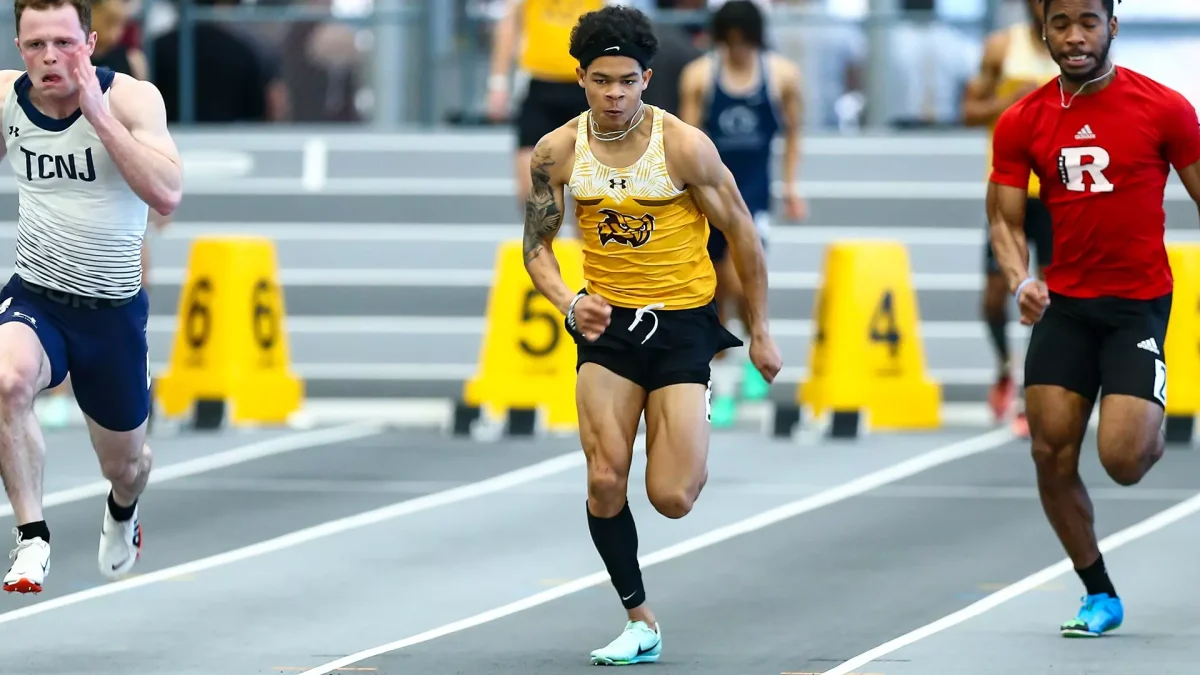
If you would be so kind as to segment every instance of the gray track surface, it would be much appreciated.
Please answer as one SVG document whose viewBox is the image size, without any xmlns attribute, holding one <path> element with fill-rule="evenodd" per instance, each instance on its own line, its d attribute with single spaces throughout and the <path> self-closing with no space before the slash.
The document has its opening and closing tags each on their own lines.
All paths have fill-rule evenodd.
<svg viewBox="0 0 1200 675">
<path fill-rule="evenodd" d="M 584 520 L 584 468 L 579 465 L 510 489 L 400 517 L 205 571 L 54 609 L 4 624 L 8 670 L 42 675 L 245 674 L 292 672 L 475 615 L 602 569 Z M 644 577 L 666 638 L 664 659 L 652 672 L 764 674 L 818 672 L 931 621 L 1062 558 L 1036 499 L 1027 447 L 1014 443 L 925 472 L 647 569 Z M 138 574 L 244 546 L 326 521 L 480 480 L 577 449 L 574 439 L 489 443 L 447 440 L 433 433 L 395 432 L 298 451 L 153 485 L 144 499 L 145 553 Z M 1195 647 L 1186 641 L 1192 586 L 1184 572 L 1195 522 L 1180 524 L 1112 555 L 1110 565 L 1131 612 L 1121 640 L 1064 644 L 1053 629 L 1074 611 L 1079 582 L 1066 577 L 977 621 L 861 671 L 889 675 L 940 672 L 1083 672 L 1116 675 L 1141 662 L 1195 668 Z M 845 444 L 782 443 L 734 432 L 714 436 L 708 485 L 694 512 L 679 521 L 655 515 L 642 489 L 644 454 L 634 460 L 630 494 L 644 554 L 871 473 L 966 436 L 954 434 L 876 436 Z M 551 675 L 585 671 L 588 651 L 614 638 L 624 619 L 613 589 L 606 583 L 508 617 L 352 665 L 378 675 L 476 673 Z M 1092 487 L 1101 536 L 1137 522 L 1200 490 L 1200 455 L 1174 449 L 1141 486 L 1118 490 L 1102 476 L 1090 445 L 1084 459 L 1085 478 Z M 48 590 L 42 597 L 0 597 L 3 612 L 102 584 L 95 567 L 100 498 L 48 508 L 55 550 Z M 51 432 L 48 484 L 67 486 L 90 482 L 96 474 L 82 433 Z M 160 466 L 279 433 L 257 432 L 240 436 L 189 436 L 155 440 Z"/>
<path fill-rule="evenodd" d="M 1062 640 L 1048 629 L 1057 617 L 1068 618 L 1077 593 L 1056 584 L 1017 598 L 987 614 L 889 655 L 889 663 L 876 662 L 862 668 L 866 671 L 884 670 L 888 675 L 908 675 L 956 671 L 968 666 L 973 674 L 986 675 L 1019 672 L 1034 675 L 1056 675 L 1062 672 L 1105 673 L 1151 672 L 1163 675 L 1191 675 L 1200 667 L 1200 652 L 1196 648 L 1197 611 L 1192 600 L 1194 565 L 1189 561 L 1200 533 L 1200 519 L 1190 518 L 1149 536 L 1136 545 L 1107 554 L 1107 564 L 1114 572 L 1114 584 L 1125 598 L 1126 624 L 1100 641 Z"/>
</svg>

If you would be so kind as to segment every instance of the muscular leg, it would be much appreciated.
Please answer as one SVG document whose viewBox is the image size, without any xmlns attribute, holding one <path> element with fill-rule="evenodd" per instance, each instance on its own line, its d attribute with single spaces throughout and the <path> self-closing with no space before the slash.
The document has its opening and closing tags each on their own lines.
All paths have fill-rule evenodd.
<svg viewBox="0 0 1200 675">
<path fill-rule="evenodd" d="M 1069 557 L 1078 571 L 1095 563 L 1100 554 L 1094 530 L 1094 512 L 1092 503 L 1078 471 L 1080 449 L 1093 406 L 1092 402 L 1080 395 L 1058 386 L 1038 385 L 1026 387 L 1025 396 L 1039 493 L 1045 514 Z"/>
<path fill-rule="evenodd" d="M 1110 477 L 1120 485 L 1129 486 L 1137 484 L 1162 457 L 1165 445 L 1163 429 L 1164 409 L 1160 406 L 1144 399 L 1122 394 L 1111 394 L 1103 397 L 1101 403 L 1098 439 L 1099 457 L 1102 465 Z"/>
<path fill-rule="evenodd" d="M 707 460 L 709 445 L 709 425 L 706 419 L 706 412 L 708 391 L 705 385 L 685 383 L 661 388 L 649 393 L 646 406 L 647 434 L 647 455 L 646 486 L 649 499 L 659 513 L 669 518 L 680 519 L 689 513 L 707 481 Z"/>
<path fill-rule="evenodd" d="M 138 516 L 139 498 L 147 486 L 152 466 L 152 454 L 146 443 L 150 407 L 150 392 L 148 348 L 145 339 L 148 299 L 144 288 L 134 299 L 122 305 L 94 310 L 83 309 L 68 316 L 70 324 L 68 338 L 72 347 L 71 364 L 77 401 L 84 416 L 102 474 L 111 485 L 101 525 L 98 564 L 101 574 L 110 579 L 119 578 L 131 570 L 140 556 L 142 545 L 141 527 Z"/>
<path fill-rule="evenodd" d="M 34 329 L 21 321 L 11 321 L 0 325 L 0 412 L 0 474 L 18 525 L 18 543 L 13 562 L 3 580 L 3 591 L 35 594 L 41 592 L 48 569 L 50 533 L 42 509 L 45 444 L 33 407 L 35 396 L 49 385 L 52 379 L 51 359 Z M 58 337 L 52 327 L 43 328 L 48 339 Z M 23 313 L 36 311 L 18 304 Z M 44 323 L 48 318 L 38 314 Z M 9 312 L 19 311 L 14 306 Z"/>
<path fill-rule="evenodd" d="M 1109 576 L 1095 535 L 1093 505 L 1078 471 L 1080 447 L 1098 394 L 1103 390 L 1109 399 L 1111 376 L 1106 372 L 1105 355 L 1112 315 L 1105 307 L 1061 298 L 1051 298 L 1051 304 L 1031 334 L 1025 365 L 1026 378 L 1025 401 L 1040 496 L 1044 511 L 1087 593 L 1079 614 L 1059 627 L 1065 637 L 1095 637 L 1120 626 L 1124 611 Z M 1110 401 L 1101 401 L 1101 416 L 1112 407 Z"/>
<path fill-rule="evenodd" d="M 107 500 L 98 553 L 98 563 L 101 574 L 110 579 L 117 579 L 130 571 L 140 557 L 142 542 L 141 529 L 138 517 L 138 500 L 147 485 L 152 465 L 152 453 L 145 443 L 147 422 L 143 421 L 136 428 L 125 431 L 115 431 L 105 428 L 90 416 L 86 416 L 89 431 L 102 473 L 111 485 Z"/>
<path fill-rule="evenodd" d="M 587 513 L 592 539 L 612 579 L 613 584 L 631 620 L 644 620 L 653 626 L 653 618 L 644 607 L 645 596 L 637 554 L 638 545 L 636 527 L 627 501 L 627 488 L 634 443 L 645 401 L 645 392 L 641 387 L 595 363 L 584 363 L 579 370 L 577 381 L 577 401 L 581 440 L 587 463 L 588 490 Z"/>
<path fill-rule="evenodd" d="M 42 508 L 43 475 L 45 454 L 44 440 L 33 409 L 34 396 L 49 384 L 51 377 L 50 361 L 33 329 L 19 321 L 11 321 L 0 326 L 0 379 L 0 474 L 19 526 L 26 537 L 41 536 L 48 542 L 48 532 L 24 532 L 25 526 L 32 524 L 41 526 L 35 529 L 45 529 Z"/>
<path fill-rule="evenodd" d="M 130 431 L 112 431 L 104 428 L 88 416 L 87 423 L 93 447 L 97 455 L 103 476 L 112 486 L 109 506 L 118 521 L 128 520 L 137 501 L 147 485 L 152 466 L 152 452 L 146 444 L 146 422 Z"/>
<path fill-rule="evenodd" d="M 1100 358 L 1102 385 L 1105 394 L 1101 402 L 1098 442 L 1100 460 L 1110 477 L 1119 484 L 1129 486 L 1138 483 L 1163 455 L 1165 443 L 1163 425 L 1167 392 L 1167 365 L 1160 351 L 1165 339 L 1172 300 L 1168 297 L 1154 300 L 1122 302 L 1113 307 L 1111 316 L 1118 327 L 1105 336 Z"/>
</svg>

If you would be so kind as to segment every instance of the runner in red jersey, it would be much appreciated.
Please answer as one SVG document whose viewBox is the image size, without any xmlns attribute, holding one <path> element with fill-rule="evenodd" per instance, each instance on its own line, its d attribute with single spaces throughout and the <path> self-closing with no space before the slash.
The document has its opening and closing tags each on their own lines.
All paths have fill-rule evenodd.
<svg viewBox="0 0 1200 675">
<path fill-rule="evenodd" d="M 1028 95 L 1001 115 L 993 139 L 994 164 L 987 197 L 992 245 L 1027 325 L 1033 325 L 1025 362 L 1025 396 L 1040 496 L 1044 510 L 1087 591 L 1081 611 L 1059 629 L 1066 636 L 1098 636 L 1121 625 L 1124 612 L 1097 545 L 1090 499 L 1077 471 L 1080 448 L 1097 396 L 1103 391 L 1098 437 L 1099 457 L 1108 474 L 1120 485 L 1137 484 L 1163 454 L 1162 426 L 1166 399 L 1167 369 L 1162 351 L 1171 307 L 1173 282 L 1164 244 L 1164 188 L 1173 166 L 1193 200 L 1200 204 L 1200 122 L 1192 105 L 1181 94 L 1128 68 L 1115 68 L 1107 55 L 1118 28 L 1112 0 L 1044 0 L 1045 43 L 1060 68 L 1061 76 Z M 1054 256 L 1042 282 L 1031 276 L 1023 226 L 1030 170 L 1041 180 L 1041 198 L 1051 211 Z"/>
</svg>

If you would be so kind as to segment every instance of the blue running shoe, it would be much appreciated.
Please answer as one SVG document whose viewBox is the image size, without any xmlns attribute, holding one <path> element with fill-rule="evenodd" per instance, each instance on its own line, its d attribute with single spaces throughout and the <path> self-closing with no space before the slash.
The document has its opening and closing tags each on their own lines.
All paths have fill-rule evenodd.
<svg viewBox="0 0 1200 675">
<path fill-rule="evenodd" d="M 1065 637 L 1098 637 L 1105 633 L 1119 628 L 1123 621 L 1123 606 L 1120 599 L 1106 594 L 1085 596 L 1082 600 L 1083 604 L 1077 616 L 1060 627 L 1061 634 Z"/>
<path fill-rule="evenodd" d="M 652 628 L 642 621 L 629 621 L 621 634 L 605 647 L 591 652 L 591 662 L 595 665 L 630 665 L 644 663 L 657 662 L 660 658 L 662 646 L 661 634 L 657 624 Z"/>
</svg>

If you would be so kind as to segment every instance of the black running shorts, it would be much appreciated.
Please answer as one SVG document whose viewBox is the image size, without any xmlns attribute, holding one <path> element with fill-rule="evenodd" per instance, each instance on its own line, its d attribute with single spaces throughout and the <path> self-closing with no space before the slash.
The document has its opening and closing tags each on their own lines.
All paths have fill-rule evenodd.
<svg viewBox="0 0 1200 675">
<path fill-rule="evenodd" d="M 743 342 L 721 325 L 714 302 L 699 308 L 682 310 L 649 309 L 638 319 L 638 310 L 613 306 L 608 328 L 596 341 L 590 342 L 566 325 L 578 347 L 577 370 L 585 363 L 594 363 L 638 385 L 648 392 L 675 384 L 690 383 L 709 385 L 711 377 L 711 363 L 716 354 L 727 349 L 742 346 Z"/>
<path fill-rule="evenodd" d="M 1063 387 L 1094 402 L 1099 395 L 1122 394 L 1146 399 L 1164 407 L 1166 398 L 1166 365 L 1163 350 L 1172 301 L 1172 294 L 1149 300 L 1135 300 L 1111 297 L 1091 299 L 1070 298 L 1051 293 L 1051 300 L 1041 320 L 1032 329 L 1025 360 L 1025 386 L 1052 385 Z"/>
<path fill-rule="evenodd" d="M 519 148 L 533 148 L 542 137 L 567 123 L 588 109 L 588 105 L 585 93 L 576 81 L 560 82 L 530 79 L 525 97 L 519 109 L 516 123 Z"/>
<path fill-rule="evenodd" d="M 1027 242 L 1033 245 L 1036 263 L 1039 268 L 1048 267 L 1052 259 L 1053 239 L 1052 223 L 1049 210 L 1039 198 L 1031 197 L 1027 200 L 1024 230 Z M 1000 274 L 1001 272 L 988 236 L 985 245 L 985 269 L 988 274 Z"/>
</svg>

